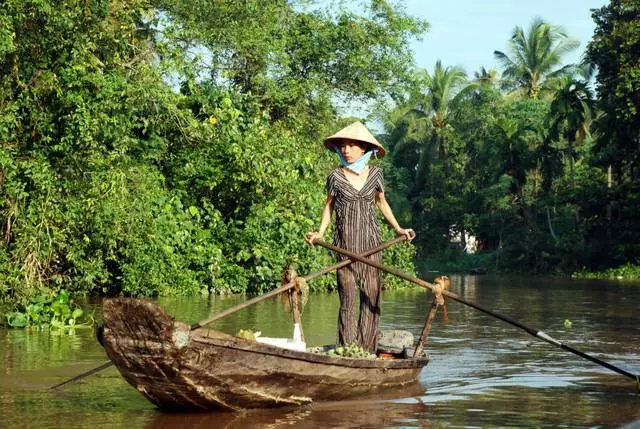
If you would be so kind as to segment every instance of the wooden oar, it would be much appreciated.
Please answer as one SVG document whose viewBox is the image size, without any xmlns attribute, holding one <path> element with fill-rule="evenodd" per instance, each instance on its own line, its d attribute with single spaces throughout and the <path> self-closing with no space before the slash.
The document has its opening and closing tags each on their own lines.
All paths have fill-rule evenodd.
<svg viewBox="0 0 640 429">
<path fill-rule="evenodd" d="M 297 283 L 293 281 L 285 285 L 223 311 L 190 326 L 190 330 L 196 330 L 214 321 L 222 318 L 254 304 L 286 291 L 294 287 Z M 112 365 L 112 361 L 107 361 L 99 366 L 86 372 L 49 388 L 52 390 L 74 383 L 84 378 L 107 368 Z M 309 281 L 316 278 L 338 269 L 351 264 L 355 260 L 348 259 L 327 267 L 303 277 L 304 280 Z M 366 257 L 379 252 L 397 243 L 405 240 L 405 237 L 397 237 L 359 255 L 358 256 Z"/>
<path fill-rule="evenodd" d="M 242 303 L 228 309 L 209 318 L 190 326 L 191 330 L 195 330 L 212 322 L 263 300 L 279 294 L 290 289 L 297 283 L 293 281 L 288 284 Z M 354 261 L 349 259 L 327 267 L 303 277 L 304 280 L 309 281 L 350 264 Z M 365 257 L 379 252 L 397 243 L 405 240 L 405 237 L 398 237 L 386 242 L 375 248 L 356 256 L 361 257 Z"/>
<path fill-rule="evenodd" d="M 637 385 L 640 391 L 640 376 L 632 373 L 573 348 L 554 339 L 542 331 L 533 329 L 507 317 L 484 308 L 464 299 L 453 293 L 446 290 L 441 290 L 442 294 L 454 300 L 497 318 L 507 323 L 517 327 L 525 331 L 531 335 L 563 349 L 583 358 L 605 367 L 613 371 L 628 377 L 636 381 Z M 423 280 L 408 274 L 392 267 L 388 267 L 375 261 L 319 240 L 314 240 L 313 244 L 321 246 L 346 256 L 353 260 L 359 261 L 426 288 L 434 290 L 434 285 Z"/>
</svg>

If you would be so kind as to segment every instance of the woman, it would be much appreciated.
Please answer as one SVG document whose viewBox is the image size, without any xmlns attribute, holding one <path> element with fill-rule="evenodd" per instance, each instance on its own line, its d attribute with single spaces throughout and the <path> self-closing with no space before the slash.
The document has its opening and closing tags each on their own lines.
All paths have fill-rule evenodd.
<svg viewBox="0 0 640 429">
<path fill-rule="evenodd" d="M 342 166 L 335 169 L 329 174 L 326 184 L 328 195 L 326 204 L 323 210 L 319 231 L 306 233 L 305 240 L 312 245 L 314 240 L 322 238 L 331 220 L 331 212 L 335 211 L 334 245 L 359 254 L 377 246 L 381 243 L 375 211 L 375 204 L 398 235 L 405 235 L 409 241 L 415 237 L 415 231 L 400 227 L 385 197 L 383 173 L 379 167 L 366 165 L 372 156 L 381 157 L 385 155 L 385 149 L 361 122 L 355 122 L 326 139 L 324 143 L 325 147 L 337 151 Z M 377 333 L 380 310 L 379 304 L 380 290 L 380 271 L 362 262 L 355 262 L 337 271 L 340 306 L 337 345 L 346 345 L 356 343 L 369 352 L 375 353 L 377 342 Z M 360 314 L 356 325 L 355 311 L 356 287 L 360 288 Z M 380 253 L 368 257 L 381 263 Z M 338 255 L 338 260 L 348 259 L 344 256 Z"/>
</svg>

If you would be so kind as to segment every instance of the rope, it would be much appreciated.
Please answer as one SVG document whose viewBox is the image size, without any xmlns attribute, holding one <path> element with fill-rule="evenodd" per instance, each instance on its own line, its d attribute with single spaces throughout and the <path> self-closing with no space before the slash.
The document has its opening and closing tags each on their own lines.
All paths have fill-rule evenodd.
<svg viewBox="0 0 640 429">
<path fill-rule="evenodd" d="M 434 295 L 437 305 L 444 305 L 445 301 L 444 302 L 444 297 L 442 294 L 444 288 L 443 287 L 440 283 L 434 283 L 433 286 L 432 291 Z"/>
<path fill-rule="evenodd" d="M 296 272 L 292 267 L 288 266 L 283 270 L 282 283 L 284 285 L 294 281 L 295 287 L 281 294 L 281 301 L 284 307 L 285 312 L 291 312 L 292 308 L 291 304 L 292 300 L 290 297 L 294 290 L 298 292 L 298 305 L 301 314 L 308 300 L 309 292 L 309 287 L 305 278 L 303 277 L 299 277 Z"/>
</svg>

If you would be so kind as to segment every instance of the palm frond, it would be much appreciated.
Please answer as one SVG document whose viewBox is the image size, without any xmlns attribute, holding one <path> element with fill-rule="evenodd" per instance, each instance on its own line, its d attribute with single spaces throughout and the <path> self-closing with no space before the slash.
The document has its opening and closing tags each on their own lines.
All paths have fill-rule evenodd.
<svg viewBox="0 0 640 429">
<path fill-rule="evenodd" d="M 506 81 L 505 86 L 525 88 L 529 96 L 536 97 L 540 91 L 547 91 L 550 86 L 543 83 L 548 79 L 552 80 L 569 72 L 568 66 L 559 67 L 565 54 L 575 49 L 578 45 L 577 41 L 569 39 L 565 30 L 558 26 L 551 25 L 537 16 L 525 31 L 522 27 L 516 26 L 508 42 L 508 54 L 501 51 L 494 51 L 494 56 L 503 67 L 503 75 Z"/>
</svg>

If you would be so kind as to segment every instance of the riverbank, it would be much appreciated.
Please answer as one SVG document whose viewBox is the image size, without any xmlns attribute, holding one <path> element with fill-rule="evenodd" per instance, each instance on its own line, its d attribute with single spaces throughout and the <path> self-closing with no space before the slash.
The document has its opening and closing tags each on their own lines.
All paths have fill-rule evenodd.
<svg viewBox="0 0 640 429">
<path fill-rule="evenodd" d="M 571 277 L 578 279 L 605 279 L 628 280 L 640 280 L 640 265 L 636 265 L 629 263 L 616 268 L 613 268 L 602 271 L 579 271 L 572 274 Z"/>
<path fill-rule="evenodd" d="M 496 252 L 491 252 L 472 254 L 465 254 L 458 251 L 452 251 L 436 258 L 422 257 L 420 261 L 416 263 L 416 268 L 423 276 L 447 274 L 492 274 L 503 275 L 518 272 L 522 274 L 539 275 L 551 274 L 576 279 L 628 280 L 640 280 L 640 264 L 628 263 L 615 268 L 598 271 L 583 270 L 572 272 L 563 272 L 555 270 L 545 273 L 541 272 L 517 271 L 510 267 L 506 269 L 496 262 Z"/>
</svg>

